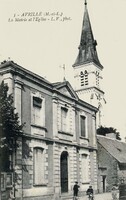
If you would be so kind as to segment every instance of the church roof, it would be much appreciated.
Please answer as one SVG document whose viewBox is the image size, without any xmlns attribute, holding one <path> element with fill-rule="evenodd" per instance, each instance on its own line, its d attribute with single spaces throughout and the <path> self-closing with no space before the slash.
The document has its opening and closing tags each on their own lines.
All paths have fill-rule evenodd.
<svg viewBox="0 0 126 200">
<path fill-rule="evenodd" d="M 93 62 L 101 68 L 103 68 L 103 67 L 100 62 L 98 58 L 96 47 L 97 43 L 95 39 L 94 41 L 94 38 L 89 17 L 87 6 L 87 3 L 85 3 L 85 8 L 84 17 L 83 19 L 82 30 L 80 42 L 79 51 L 77 58 L 73 66 L 73 67 L 84 64 L 88 63 L 92 63 Z"/>
<path fill-rule="evenodd" d="M 112 139 L 108 137 L 104 136 L 97 136 L 98 140 L 98 143 L 101 144 L 104 149 L 106 149 L 106 151 L 120 163 L 122 164 L 126 163 L 126 143 L 120 141 L 116 139 Z"/>
</svg>

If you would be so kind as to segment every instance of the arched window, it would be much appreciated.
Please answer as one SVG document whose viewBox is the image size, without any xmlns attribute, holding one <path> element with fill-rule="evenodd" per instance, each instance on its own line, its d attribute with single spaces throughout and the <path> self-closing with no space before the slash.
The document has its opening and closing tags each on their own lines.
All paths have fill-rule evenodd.
<svg viewBox="0 0 126 200">
<path fill-rule="evenodd" d="M 86 85 L 88 85 L 88 75 L 87 70 L 85 70 L 84 77 L 85 86 Z"/>
<path fill-rule="evenodd" d="M 81 70 L 80 75 L 81 86 L 84 86 L 84 74 Z"/>
<path fill-rule="evenodd" d="M 96 84 L 99 88 L 99 72 L 96 71 Z"/>
<path fill-rule="evenodd" d="M 88 85 L 88 74 L 87 70 L 85 70 L 84 74 L 83 71 L 80 72 L 80 76 L 81 86 L 85 86 Z"/>
<path fill-rule="evenodd" d="M 67 151 L 63 151 L 60 158 L 60 165 L 61 179 L 61 192 L 63 193 L 64 192 L 68 192 L 68 152 Z"/>
</svg>

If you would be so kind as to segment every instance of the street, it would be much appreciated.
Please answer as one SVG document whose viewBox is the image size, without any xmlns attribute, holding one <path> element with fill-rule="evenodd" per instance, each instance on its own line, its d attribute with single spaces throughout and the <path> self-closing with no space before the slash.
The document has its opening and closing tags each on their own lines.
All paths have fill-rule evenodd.
<svg viewBox="0 0 126 200">
<path fill-rule="evenodd" d="M 112 196 L 110 191 L 109 193 L 95 194 L 94 199 L 95 200 L 112 200 Z M 78 200 L 89 200 L 88 196 L 86 195 L 82 196 L 84 197 L 79 197 Z M 64 196 L 65 197 L 60 199 L 67 200 L 73 200 L 73 197 L 72 196 L 67 198 L 67 195 L 66 197 Z"/>
<path fill-rule="evenodd" d="M 112 200 L 112 196 L 111 193 L 105 193 L 101 194 L 95 194 L 94 200 Z M 88 200 L 88 196 L 84 196 L 84 197 L 79 198 L 79 200 Z"/>
</svg>

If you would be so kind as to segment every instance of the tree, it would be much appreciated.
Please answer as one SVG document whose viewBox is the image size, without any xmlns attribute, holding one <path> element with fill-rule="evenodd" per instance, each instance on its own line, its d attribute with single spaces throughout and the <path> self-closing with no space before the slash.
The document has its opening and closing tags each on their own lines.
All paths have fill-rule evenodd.
<svg viewBox="0 0 126 200">
<path fill-rule="evenodd" d="M 18 147 L 18 138 L 23 135 L 22 134 L 23 130 L 22 132 L 23 125 L 21 125 L 19 124 L 19 120 L 18 113 L 15 113 L 15 109 L 14 105 L 13 96 L 12 94 L 8 94 L 8 89 L 9 89 L 7 85 L 2 82 L 0 86 L 0 120 L 1 128 L 0 132 L 1 144 L 1 148 L 7 151 L 8 153 L 14 150 L 15 150 L 15 152 Z"/>
<path fill-rule="evenodd" d="M 112 127 L 106 127 L 100 126 L 97 130 L 97 135 L 101 135 L 105 136 L 110 133 L 115 133 L 116 137 L 117 140 L 121 140 L 120 133 L 117 131 L 118 130 Z"/>
<path fill-rule="evenodd" d="M 1 161 L 1 165 L 0 174 L 2 170 L 3 171 L 6 172 L 10 171 L 14 173 L 13 158 L 14 153 L 16 155 L 17 148 L 19 147 L 18 140 L 18 138 L 22 137 L 23 129 L 24 124 L 20 126 L 18 113 L 15 112 L 15 110 L 13 96 L 12 94 L 8 94 L 8 90 L 9 90 L 8 86 L 2 82 L 0 86 L 0 147 Z"/>
</svg>

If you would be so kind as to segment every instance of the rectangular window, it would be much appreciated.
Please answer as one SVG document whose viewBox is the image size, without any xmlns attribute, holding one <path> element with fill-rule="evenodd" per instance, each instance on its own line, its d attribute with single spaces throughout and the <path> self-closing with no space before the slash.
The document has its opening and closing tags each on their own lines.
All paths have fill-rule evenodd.
<svg viewBox="0 0 126 200">
<path fill-rule="evenodd" d="M 65 132 L 67 131 L 67 119 L 68 109 L 64 108 L 61 108 L 61 130 Z"/>
<path fill-rule="evenodd" d="M 34 96 L 33 95 L 33 99 L 32 102 L 33 100 L 33 105 L 32 110 L 33 108 L 32 116 L 32 120 L 33 124 L 39 125 L 42 126 L 43 125 L 42 122 L 42 116 L 43 118 L 42 113 L 42 109 L 43 111 L 42 104 L 42 99 L 38 97 Z"/>
<path fill-rule="evenodd" d="M 80 122 L 81 126 L 80 124 L 81 132 L 81 136 L 86 137 L 86 117 L 84 116 L 80 116 Z"/>
<path fill-rule="evenodd" d="M 88 155 L 86 154 L 82 154 L 82 183 L 88 182 L 89 181 L 88 172 Z"/>
<path fill-rule="evenodd" d="M 36 107 L 41 108 L 42 106 L 42 99 L 38 97 L 33 96 L 33 106 Z"/>
<path fill-rule="evenodd" d="M 41 113 L 39 108 L 38 107 L 34 107 L 33 110 L 33 123 L 37 125 L 41 125 Z"/>
<path fill-rule="evenodd" d="M 45 182 L 44 175 L 44 156 L 43 149 L 41 148 L 34 148 L 34 184 L 39 185 L 44 183 Z"/>
</svg>

